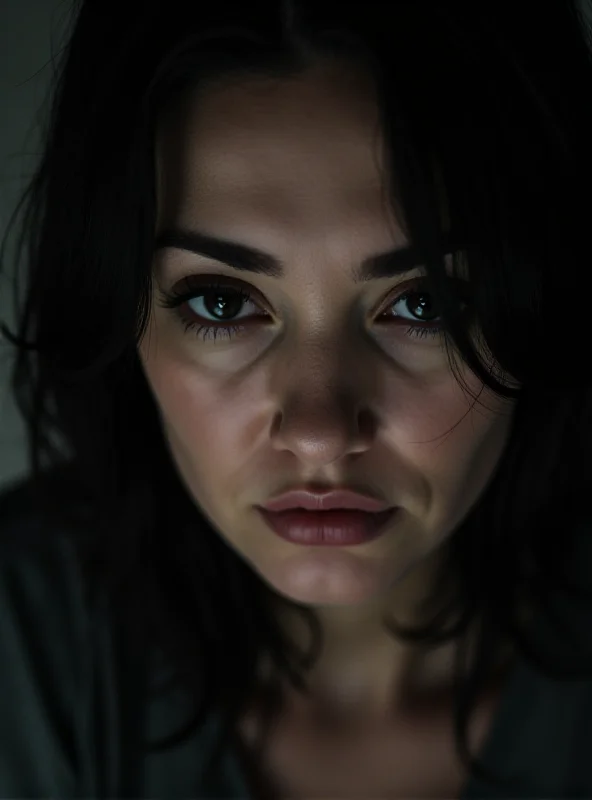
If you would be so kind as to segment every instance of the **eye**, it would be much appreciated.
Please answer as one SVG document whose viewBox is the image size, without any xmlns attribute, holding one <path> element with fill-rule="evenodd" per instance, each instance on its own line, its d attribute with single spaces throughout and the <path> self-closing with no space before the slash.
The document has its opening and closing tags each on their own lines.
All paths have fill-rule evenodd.
<svg viewBox="0 0 592 800">
<path fill-rule="evenodd" d="M 417 278 L 404 290 L 399 289 L 397 293 L 389 299 L 386 311 L 377 319 L 377 324 L 396 324 L 400 327 L 405 327 L 403 335 L 423 339 L 429 337 L 435 339 L 444 335 L 444 324 L 441 317 L 437 312 L 432 293 L 428 286 L 426 278 Z M 467 281 L 455 279 L 456 289 L 465 310 L 470 306 L 469 295 L 469 285 Z M 394 309 L 398 310 L 393 314 Z"/>
<path fill-rule="evenodd" d="M 161 307 L 174 309 L 176 316 L 184 326 L 185 331 L 192 330 L 203 340 L 216 340 L 218 336 L 228 340 L 235 336 L 245 335 L 249 327 L 271 319 L 266 312 L 253 314 L 252 308 L 261 311 L 261 306 L 252 299 L 252 294 L 242 284 L 238 286 L 227 279 L 212 282 L 207 276 L 189 276 L 181 282 L 181 292 L 176 289 L 169 293 L 162 293 Z M 386 310 L 377 320 L 377 324 L 395 324 L 402 329 L 402 336 L 434 339 L 442 335 L 444 329 L 435 310 L 425 278 L 419 278 L 390 298 Z M 467 289 L 463 289 L 463 295 L 467 295 Z M 245 307 L 251 305 L 251 311 Z M 398 306 L 398 311 L 392 314 Z"/>
<path fill-rule="evenodd" d="M 386 322 L 396 322 L 399 326 L 406 322 L 410 323 L 404 332 L 405 336 L 422 338 L 429 337 L 435 338 L 443 334 L 443 325 L 437 320 L 440 318 L 435 309 L 430 292 L 425 284 L 425 279 L 420 278 L 413 282 L 412 286 L 390 298 L 387 309 L 379 319 L 379 323 Z M 399 310 L 393 315 L 392 311 L 398 307 Z"/>
<path fill-rule="evenodd" d="M 243 315 L 244 305 L 250 305 L 256 309 L 261 309 L 253 300 L 250 292 L 229 282 L 218 280 L 212 283 L 195 276 L 189 276 L 180 284 L 185 289 L 179 292 L 176 288 L 168 294 L 163 293 L 162 307 L 173 309 L 186 330 L 193 330 L 200 339 L 215 339 L 219 336 L 226 339 L 244 333 L 245 329 L 256 320 L 261 322 L 261 315 L 253 317 L 252 311 Z M 188 306 L 189 314 L 185 313 L 180 309 L 184 305 Z M 234 324 L 237 319 L 245 319 L 244 323 L 240 325 Z M 264 313 L 264 318 L 270 318 Z"/>
</svg>

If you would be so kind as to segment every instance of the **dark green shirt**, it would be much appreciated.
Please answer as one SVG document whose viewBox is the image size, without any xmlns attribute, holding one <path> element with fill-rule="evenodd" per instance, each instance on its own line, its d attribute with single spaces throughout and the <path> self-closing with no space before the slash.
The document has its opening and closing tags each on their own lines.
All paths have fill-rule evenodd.
<svg viewBox="0 0 592 800">
<path fill-rule="evenodd" d="M 166 753 L 143 755 L 137 742 L 140 735 L 152 741 L 173 732 L 185 719 L 186 705 L 180 692 L 144 704 L 139 694 L 141 664 L 127 654 L 112 622 L 103 613 L 85 610 L 81 573 L 70 538 L 50 529 L 26 504 L 21 513 L 0 514 L 0 798 L 167 798 L 250 798 L 237 754 L 229 751 L 215 785 L 203 784 L 203 767 L 213 744 L 217 721 L 215 716 L 189 740 Z M 502 774 L 516 774 L 523 784 L 521 789 L 503 795 L 470 781 L 461 800 L 490 797 L 592 798 L 592 684 L 586 681 L 558 682 L 546 678 L 521 660 L 515 668 L 506 687 L 483 753 L 485 763 Z"/>
</svg>

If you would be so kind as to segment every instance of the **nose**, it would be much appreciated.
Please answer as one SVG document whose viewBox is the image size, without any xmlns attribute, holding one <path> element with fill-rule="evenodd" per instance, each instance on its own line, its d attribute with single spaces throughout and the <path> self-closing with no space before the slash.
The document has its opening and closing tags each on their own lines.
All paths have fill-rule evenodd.
<svg viewBox="0 0 592 800">
<path fill-rule="evenodd" d="M 345 396 L 304 397 L 301 392 L 285 403 L 274 419 L 271 435 L 273 449 L 280 451 L 291 451 L 304 467 L 312 472 L 333 463 L 350 455 L 363 453 L 370 448 L 375 436 L 376 424 L 371 411 Z"/>
</svg>

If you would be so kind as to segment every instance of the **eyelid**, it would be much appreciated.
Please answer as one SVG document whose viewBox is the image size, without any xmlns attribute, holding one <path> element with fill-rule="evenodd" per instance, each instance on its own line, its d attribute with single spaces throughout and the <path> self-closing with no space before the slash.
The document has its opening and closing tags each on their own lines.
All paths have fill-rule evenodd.
<svg viewBox="0 0 592 800">
<path fill-rule="evenodd" d="M 176 297 L 175 305 L 179 305 L 194 297 L 199 296 L 200 290 L 209 291 L 218 288 L 222 289 L 228 288 L 244 296 L 247 295 L 249 300 L 270 313 L 270 305 L 253 285 L 236 278 L 217 273 L 199 274 L 193 273 L 186 276 L 179 281 L 168 291 L 161 289 L 161 293 L 164 298 Z"/>
<path fill-rule="evenodd" d="M 427 276 L 423 275 L 399 282 L 388 291 L 387 295 L 377 302 L 370 313 L 370 315 L 378 314 L 396 301 L 402 300 L 405 294 L 420 290 L 428 287 L 428 280 Z"/>
<path fill-rule="evenodd" d="M 222 287 L 227 286 L 231 288 L 241 288 L 252 296 L 256 295 L 260 298 L 262 298 L 260 291 L 251 283 L 244 281 L 239 278 L 221 273 L 191 273 L 178 280 L 167 292 L 158 280 L 157 282 L 162 293 L 169 295 L 173 293 L 180 295 L 181 291 L 178 290 L 180 286 L 184 287 L 184 291 L 188 293 L 192 291 L 196 291 L 203 286 L 209 286 L 214 282 Z M 406 280 L 401 280 L 391 287 L 391 291 L 398 291 L 403 289 L 408 286 L 412 287 L 417 284 L 424 285 L 428 275 L 420 274 Z M 264 301 L 263 305 L 269 305 L 268 301 Z"/>
</svg>

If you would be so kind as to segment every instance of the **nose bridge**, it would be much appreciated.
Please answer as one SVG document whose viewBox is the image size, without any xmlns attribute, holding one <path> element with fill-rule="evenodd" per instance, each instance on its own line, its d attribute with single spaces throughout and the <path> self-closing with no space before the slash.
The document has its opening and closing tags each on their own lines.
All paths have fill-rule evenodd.
<svg viewBox="0 0 592 800">
<path fill-rule="evenodd" d="M 283 356 L 276 377 L 278 405 L 272 433 L 273 444 L 276 449 L 286 449 L 315 466 L 331 463 L 346 454 L 365 451 L 371 445 L 374 427 L 370 410 L 372 402 L 369 392 L 369 362 L 350 341 L 330 343 L 320 336 L 318 340 L 298 343 L 288 357 Z"/>
<path fill-rule="evenodd" d="M 341 334 L 333 332 L 330 336 L 324 328 L 320 327 L 304 336 L 296 336 L 289 353 L 283 352 L 280 368 L 281 380 L 286 401 L 291 397 L 301 406 L 309 404 L 316 407 L 328 407 L 339 401 L 352 400 L 352 372 L 356 370 L 356 364 L 360 359 L 352 336 L 342 329 Z"/>
</svg>

